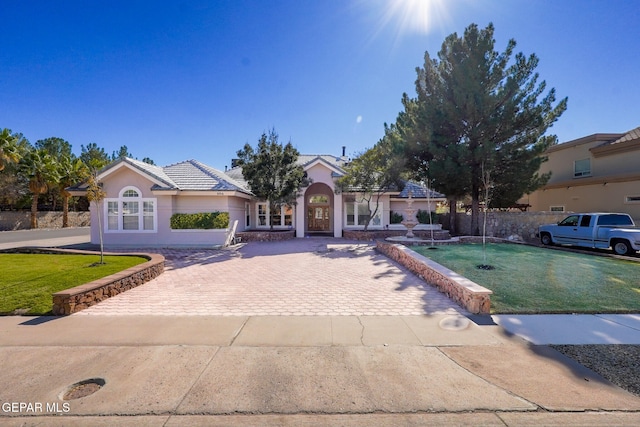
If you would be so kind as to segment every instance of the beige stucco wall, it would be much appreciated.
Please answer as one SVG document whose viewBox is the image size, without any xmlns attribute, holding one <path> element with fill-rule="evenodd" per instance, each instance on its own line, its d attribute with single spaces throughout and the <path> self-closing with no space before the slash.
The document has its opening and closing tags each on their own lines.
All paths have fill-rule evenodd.
<svg viewBox="0 0 640 427">
<path fill-rule="evenodd" d="M 607 212 L 622 212 L 630 214 L 636 223 L 640 222 L 640 203 L 627 202 L 627 196 L 640 196 L 640 149 L 634 149 L 620 153 L 604 153 L 595 157 L 590 149 L 604 145 L 604 141 L 616 139 L 616 135 L 603 134 L 584 138 L 552 147 L 547 153 L 548 161 L 542 164 L 540 172 L 544 173 L 551 171 L 552 175 L 547 185 L 531 194 L 523 197 L 519 202 L 531 204 L 531 211 L 549 211 L 553 207 L 563 206 L 565 211 L 576 212 L 598 211 Z M 590 158 L 591 168 L 591 175 L 584 177 L 574 177 L 574 161 Z"/>
<path fill-rule="evenodd" d="M 640 159 L 640 149 L 622 153 L 594 156 L 591 150 L 617 138 L 621 134 L 597 134 L 553 146 L 546 153 L 549 160 L 541 165 L 540 172 L 545 173 L 551 171 L 552 175 L 548 185 L 583 179 L 582 177 L 574 178 L 574 162 L 578 160 L 591 159 L 591 177 L 600 177 L 639 172 L 638 163 Z"/>
<path fill-rule="evenodd" d="M 640 196 L 640 183 L 635 182 L 598 184 L 586 186 L 575 186 L 552 189 L 535 192 L 529 196 L 532 211 L 549 211 L 552 206 L 563 206 L 566 212 L 590 212 L 594 211 L 609 212 L 622 212 L 630 214 L 636 224 L 640 224 L 640 203 L 626 203 L 626 197 L 631 195 Z"/>
<path fill-rule="evenodd" d="M 540 168 L 540 173 L 547 173 L 552 170 L 552 175 L 549 182 L 551 184 L 558 182 L 562 182 L 573 179 L 574 167 L 574 161 L 592 157 L 589 149 L 594 146 L 603 143 L 598 141 L 574 145 L 563 149 L 557 149 L 555 147 L 547 153 L 548 161 L 543 163 Z M 592 171 L 593 169 L 593 159 L 592 161 Z M 560 145 L 556 147 L 562 147 Z"/>
</svg>

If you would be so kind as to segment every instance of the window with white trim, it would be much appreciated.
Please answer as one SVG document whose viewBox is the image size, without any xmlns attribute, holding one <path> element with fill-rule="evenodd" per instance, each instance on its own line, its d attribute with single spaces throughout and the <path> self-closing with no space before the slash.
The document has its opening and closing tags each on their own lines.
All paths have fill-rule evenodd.
<svg viewBox="0 0 640 427">
<path fill-rule="evenodd" d="M 245 226 L 246 228 L 250 228 L 251 221 L 250 220 L 251 215 L 250 212 L 250 203 L 246 202 L 245 203 Z"/>
<path fill-rule="evenodd" d="M 256 203 L 256 208 L 258 223 L 257 227 L 270 227 L 272 221 L 274 227 L 289 227 L 293 226 L 293 207 L 288 205 L 284 205 L 277 206 L 274 212 L 271 211 L 268 203 L 264 202 Z"/>
<path fill-rule="evenodd" d="M 352 201 L 346 202 L 346 226 L 360 226 L 364 227 L 366 223 L 369 214 L 366 200 L 362 202 Z M 381 201 L 378 206 L 378 210 L 372 218 L 369 224 L 370 227 L 377 227 L 381 226 L 382 222 L 383 203 Z M 375 210 L 375 204 L 372 202 L 372 211 Z"/>
<path fill-rule="evenodd" d="M 153 198 L 143 198 L 140 189 L 130 186 L 122 189 L 119 194 L 119 198 L 105 198 L 105 217 L 106 215 L 105 228 L 105 232 L 155 232 L 157 229 L 157 199 Z"/>
<path fill-rule="evenodd" d="M 585 159 L 577 160 L 574 163 L 574 177 L 578 177 L 589 176 L 591 175 L 590 160 L 589 158 Z"/>
</svg>

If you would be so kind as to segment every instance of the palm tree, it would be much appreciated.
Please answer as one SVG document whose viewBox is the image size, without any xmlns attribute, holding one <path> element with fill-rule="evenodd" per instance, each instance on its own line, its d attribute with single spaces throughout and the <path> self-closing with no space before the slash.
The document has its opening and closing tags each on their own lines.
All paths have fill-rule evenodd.
<svg viewBox="0 0 640 427">
<path fill-rule="evenodd" d="M 58 184 L 58 189 L 63 201 L 63 222 L 62 227 L 65 228 L 69 226 L 68 221 L 69 199 L 72 195 L 65 189 L 75 183 L 76 183 L 85 179 L 89 176 L 89 171 L 85 164 L 79 159 L 75 158 L 75 156 L 63 155 L 57 161 Z"/>
<path fill-rule="evenodd" d="M 34 229 L 38 228 L 37 216 L 38 210 L 38 196 L 47 192 L 50 184 L 57 182 L 59 177 L 55 162 L 51 156 L 43 150 L 31 149 L 27 154 L 22 157 L 19 166 L 19 171 L 23 176 L 29 180 L 29 189 L 33 195 L 31 210 L 31 222 L 30 227 Z"/>
<path fill-rule="evenodd" d="M 21 159 L 20 151 L 19 140 L 16 136 L 12 135 L 10 129 L 4 128 L 0 133 L 0 171 L 4 170 L 5 166 L 9 163 L 16 163 Z"/>
</svg>

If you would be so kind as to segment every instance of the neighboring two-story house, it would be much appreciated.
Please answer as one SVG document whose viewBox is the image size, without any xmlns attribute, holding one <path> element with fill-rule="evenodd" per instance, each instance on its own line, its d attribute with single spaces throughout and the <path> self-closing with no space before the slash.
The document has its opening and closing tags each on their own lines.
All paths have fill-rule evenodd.
<svg viewBox="0 0 640 427">
<path fill-rule="evenodd" d="M 549 160 L 541 165 L 540 173 L 552 172 L 549 182 L 542 188 L 524 197 L 520 202 L 531 204 L 531 211 L 557 211 L 586 212 L 590 211 L 613 212 L 622 212 L 630 214 L 636 223 L 640 223 L 640 127 L 626 133 L 616 134 L 595 134 L 553 146 L 546 153 Z"/>
</svg>

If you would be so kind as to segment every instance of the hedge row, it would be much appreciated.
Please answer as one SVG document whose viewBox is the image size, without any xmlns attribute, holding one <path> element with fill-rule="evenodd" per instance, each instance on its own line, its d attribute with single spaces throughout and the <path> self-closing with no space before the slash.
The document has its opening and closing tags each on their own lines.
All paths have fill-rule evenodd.
<svg viewBox="0 0 640 427">
<path fill-rule="evenodd" d="M 173 214 L 170 219 L 170 223 L 171 229 L 226 229 L 229 225 L 229 212 L 205 212 L 191 214 L 179 213 Z"/>
</svg>

